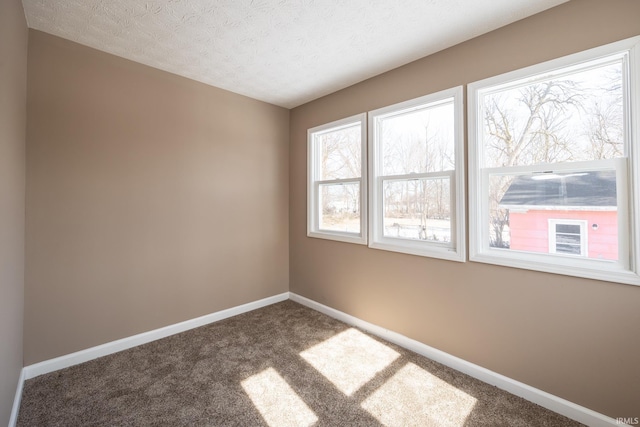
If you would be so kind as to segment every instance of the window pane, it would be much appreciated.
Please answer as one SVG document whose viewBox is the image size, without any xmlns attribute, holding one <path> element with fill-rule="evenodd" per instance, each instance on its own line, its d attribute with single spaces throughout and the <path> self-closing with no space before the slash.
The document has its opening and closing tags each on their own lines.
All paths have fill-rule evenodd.
<svg viewBox="0 0 640 427">
<path fill-rule="evenodd" d="M 556 232 L 559 233 L 567 233 L 576 234 L 580 235 L 580 227 L 579 225 L 571 224 L 556 224 Z"/>
<path fill-rule="evenodd" d="M 582 236 L 582 226 L 579 224 L 567 224 L 557 223 L 553 225 L 556 220 L 551 220 L 550 223 L 555 230 L 551 230 L 555 233 L 555 241 L 554 252 L 559 254 L 578 255 L 585 255 L 583 252 L 583 248 L 581 244 Z"/>
<path fill-rule="evenodd" d="M 348 127 L 316 135 L 319 146 L 320 180 L 357 178 L 361 176 L 361 125 L 358 123 Z"/>
<path fill-rule="evenodd" d="M 580 235 L 578 230 L 578 234 L 568 234 L 556 233 L 556 242 L 559 244 L 580 245 Z M 575 226 L 578 227 L 579 229 L 579 226 Z"/>
<path fill-rule="evenodd" d="M 489 243 L 491 247 L 530 252 L 550 253 L 550 239 L 555 238 L 555 252 L 560 253 L 581 255 L 582 231 L 588 244 L 585 255 L 591 258 L 611 260 L 618 260 L 618 227 L 616 179 L 615 171 L 591 171 L 552 173 L 535 173 L 524 175 L 489 175 Z M 581 224 L 571 224 L 572 221 L 586 221 L 586 229 L 581 230 Z M 558 221 L 567 221 L 567 223 L 554 223 Z"/>
<path fill-rule="evenodd" d="M 548 163 L 610 159 L 625 156 L 624 149 L 623 66 L 621 58 L 609 63 L 543 79 L 485 93 L 480 99 L 484 116 L 483 139 L 484 157 L 482 161 L 485 167 L 502 167 Z"/>
<path fill-rule="evenodd" d="M 420 173 L 455 170 L 454 147 L 454 106 L 452 100 L 443 104 L 428 106 L 408 112 L 401 113 L 379 119 L 379 134 L 383 165 L 383 175 L 400 175 L 412 173 Z"/>
<path fill-rule="evenodd" d="M 449 177 L 443 178 L 415 179 L 409 180 L 387 181 L 383 182 L 384 236 L 389 237 L 447 243 L 451 242 L 451 215 L 450 186 Z"/>
<path fill-rule="evenodd" d="M 346 232 L 355 233 L 360 233 L 360 183 L 347 183 L 345 184 L 334 184 L 320 185 L 320 198 L 319 203 L 320 213 L 319 217 L 320 221 L 319 227 L 321 230 Z"/>
<path fill-rule="evenodd" d="M 556 244 L 556 253 L 563 254 L 577 255 L 581 255 L 581 249 L 580 245 L 574 245 Z"/>
</svg>

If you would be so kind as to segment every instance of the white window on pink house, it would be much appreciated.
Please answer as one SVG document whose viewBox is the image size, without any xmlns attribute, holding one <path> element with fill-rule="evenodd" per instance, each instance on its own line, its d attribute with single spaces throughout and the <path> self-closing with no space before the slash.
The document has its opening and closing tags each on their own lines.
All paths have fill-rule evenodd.
<svg viewBox="0 0 640 427">
<path fill-rule="evenodd" d="M 508 213 L 508 242 L 510 250 L 588 257 L 603 260 L 618 261 L 618 222 L 617 179 L 615 170 L 602 170 L 561 173 L 540 173 L 529 175 L 520 175 L 508 180 L 508 187 L 501 199 L 498 207 Z M 559 241 L 555 236 L 563 232 L 556 229 L 574 229 L 580 225 L 580 246 L 563 245 L 562 239 L 568 240 L 572 237 L 560 235 Z"/>
<path fill-rule="evenodd" d="M 560 254 L 575 256 L 587 256 L 587 236 L 586 231 L 587 225 L 587 221 L 583 220 L 572 220 L 548 219 L 549 238 L 549 253 Z"/>
<path fill-rule="evenodd" d="M 470 84 L 468 88 L 469 109 L 470 189 L 470 260 L 624 283 L 640 285 L 638 235 L 638 199 L 640 155 L 637 140 L 639 123 L 632 113 L 638 109 L 640 72 L 640 36 Z"/>
</svg>

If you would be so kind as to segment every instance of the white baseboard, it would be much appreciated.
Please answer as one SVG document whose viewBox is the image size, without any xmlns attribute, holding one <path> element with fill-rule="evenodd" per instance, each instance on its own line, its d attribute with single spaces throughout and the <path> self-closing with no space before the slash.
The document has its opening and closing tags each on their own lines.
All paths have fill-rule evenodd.
<svg viewBox="0 0 640 427">
<path fill-rule="evenodd" d="M 290 299 L 336 319 L 357 327 L 388 341 L 438 362 L 492 385 L 560 414 L 591 427 L 600 427 L 625 426 L 614 419 L 556 396 L 535 388 L 459 358 L 397 333 L 388 330 L 294 293 L 290 291 Z"/>
<path fill-rule="evenodd" d="M 238 306 L 108 343 L 24 367 L 21 372 L 10 419 L 9 427 L 16 425 L 22 394 L 24 381 L 40 375 L 52 372 L 179 333 L 289 299 L 344 322 L 362 329 L 395 344 L 405 348 L 485 382 L 591 427 L 626 426 L 612 418 L 484 368 L 397 333 L 388 330 L 291 292 L 286 292 L 281 294 Z"/>
<path fill-rule="evenodd" d="M 23 368 L 20 373 L 18 381 L 17 388 L 11 413 L 9 421 L 8 427 L 15 427 L 17 423 L 18 416 L 22 395 L 23 387 L 25 379 L 25 369 Z"/>
<path fill-rule="evenodd" d="M 62 356 L 27 366 L 23 369 L 24 381 L 38 376 L 89 361 L 104 356 L 163 338 L 221 320 L 289 299 L 289 292 L 281 294 L 227 309 L 175 324 L 114 341 Z"/>
</svg>

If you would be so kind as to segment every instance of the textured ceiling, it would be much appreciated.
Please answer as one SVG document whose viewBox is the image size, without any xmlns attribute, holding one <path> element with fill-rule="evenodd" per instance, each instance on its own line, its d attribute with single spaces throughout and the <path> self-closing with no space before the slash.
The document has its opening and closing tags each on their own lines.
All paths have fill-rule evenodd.
<svg viewBox="0 0 640 427">
<path fill-rule="evenodd" d="M 30 27 L 144 64 L 251 97 L 289 108 L 296 106 L 559 4 L 567 0 L 154 0 L 22 0 Z"/>
</svg>

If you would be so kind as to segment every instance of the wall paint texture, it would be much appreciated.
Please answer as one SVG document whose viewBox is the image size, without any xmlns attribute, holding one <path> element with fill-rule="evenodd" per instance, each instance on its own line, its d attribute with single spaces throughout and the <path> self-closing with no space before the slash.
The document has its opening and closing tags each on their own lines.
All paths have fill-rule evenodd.
<svg viewBox="0 0 640 427">
<path fill-rule="evenodd" d="M 26 104 L 27 94 L 27 59 L 28 31 L 21 2 L 17 0 L 3 0 L 0 4 L 0 425 L 8 424 L 23 359 L 24 268 L 25 198 L 25 136 L 27 116 Z"/>
<path fill-rule="evenodd" d="M 288 153 L 289 111 L 132 62 L 31 29 L 29 38 L 27 160 L 25 326 L 24 356 L 26 365 L 288 291 Z"/>
<path fill-rule="evenodd" d="M 640 366 L 637 356 L 640 352 L 640 287 L 610 283 L 469 262 L 459 263 L 370 249 L 364 246 L 306 237 L 306 130 L 317 125 L 410 99 L 640 34 L 640 2 L 633 0 L 581 0 L 567 3 L 296 108 L 291 111 L 290 190 L 290 289 L 294 292 L 414 339 L 489 369 L 612 417 L 639 416 L 640 388 Z"/>
</svg>

